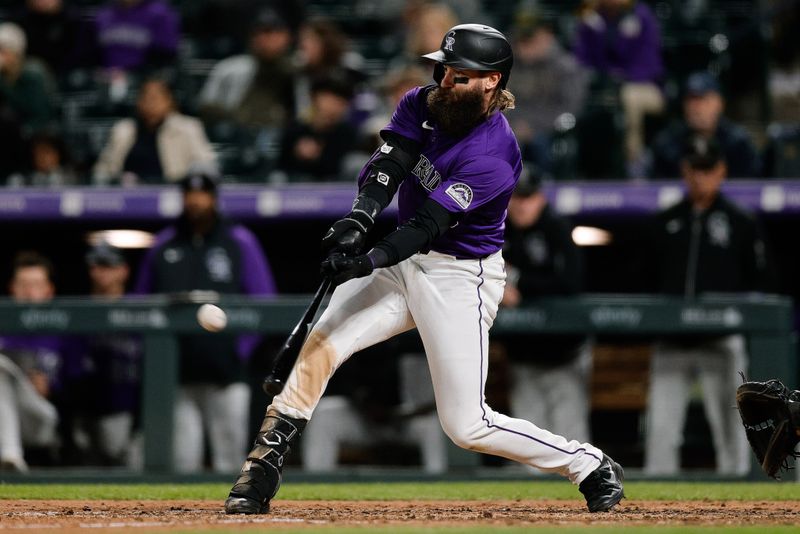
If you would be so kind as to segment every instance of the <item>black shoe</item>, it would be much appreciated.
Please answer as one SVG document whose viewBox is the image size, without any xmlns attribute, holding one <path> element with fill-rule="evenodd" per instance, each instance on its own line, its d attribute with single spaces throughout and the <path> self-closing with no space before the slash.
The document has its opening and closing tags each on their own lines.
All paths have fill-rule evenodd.
<svg viewBox="0 0 800 534">
<path fill-rule="evenodd" d="M 240 475 L 230 492 L 229 496 L 225 502 L 225 513 L 230 514 L 267 514 L 270 509 L 270 501 L 279 488 L 281 479 L 281 470 L 269 463 L 264 463 L 254 460 L 248 460 L 243 467 Z"/>
<path fill-rule="evenodd" d="M 225 510 L 226 514 L 268 514 L 270 509 L 269 500 L 265 504 L 261 504 L 251 499 L 244 497 L 237 497 L 229 496 L 225 502 Z"/>
<path fill-rule="evenodd" d="M 230 493 L 225 501 L 225 514 L 265 514 L 269 512 L 269 501 L 274 497 L 281 485 L 281 469 L 267 462 L 262 462 L 255 460 L 247 460 L 238 479 L 231 489 Z"/>
<path fill-rule="evenodd" d="M 227 514 L 264 514 L 270 511 L 270 500 L 276 495 L 281 483 L 283 466 L 285 457 L 305 426 L 306 420 L 293 419 L 277 414 L 267 414 L 255 442 L 225 503 L 224 507 Z"/>
<path fill-rule="evenodd" d="M 605 454 L 599 467 L 580 483 L 579 490 L 585 495 L 589 512 L 601 512 L 608 511 L 622 500 L 624 496 L 623 484 L 624 472 L 621 466 Z"/>
</svg>

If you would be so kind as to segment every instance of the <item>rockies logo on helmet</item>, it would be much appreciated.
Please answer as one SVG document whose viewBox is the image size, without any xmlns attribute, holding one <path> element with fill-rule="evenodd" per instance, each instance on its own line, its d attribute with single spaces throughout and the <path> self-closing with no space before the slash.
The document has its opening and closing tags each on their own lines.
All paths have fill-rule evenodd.
<svg viewBox="0 0 800 534">
<path fill-rule="evenodd" d="M 452 52 L 453 50 L 453 46 L 455 42 L 455 31 L 451 31 L 446 34 L 445 40 L 444 49 Z"/>
</svg>

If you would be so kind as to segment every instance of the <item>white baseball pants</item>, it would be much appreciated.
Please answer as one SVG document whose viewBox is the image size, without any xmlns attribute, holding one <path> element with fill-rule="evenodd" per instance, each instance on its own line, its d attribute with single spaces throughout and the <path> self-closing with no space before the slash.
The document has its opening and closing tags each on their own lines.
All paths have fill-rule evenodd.
<svg viewBox="0 0 800 534">
<path fill-rule="evenodd" d="M 377 270 L 367 277 L 350 281 L 336 288 L 327 308 L 310 334 L 282 393 L 275 397 L 270 408 L 293 418 L 310 418 L 330 378 L 337 368 L 355 352 L 415 327 L 419 332 L 427 355 L 440 422 L 446 434 L 458 445 L 469 450 L 501 456 L 544 471 L 558 473 L 578 484 L 599 466 L 603 453 L 593 445 L 568 440 L 521 419 L 514 419 L 494 411 L 485 402 L 484 387 L 488 369 L 488 333 L 497 312 L 505 281 L 504 262 L 499 252 L 481 260 L 458 260 L 451 256 L 433 252 L 426 254 L 417 254 L 395 266 Z"/>
</svg>

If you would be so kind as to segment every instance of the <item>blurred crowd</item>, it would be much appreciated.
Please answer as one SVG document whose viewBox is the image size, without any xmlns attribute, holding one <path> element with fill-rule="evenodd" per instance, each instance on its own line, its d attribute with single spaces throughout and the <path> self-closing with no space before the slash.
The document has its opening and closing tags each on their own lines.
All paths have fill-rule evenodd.
<svg viewBox="0 0 800 534">
<path fill-rule="evenodd" d="M 373 149 L 380 129 L 406 89 L 431 82 L 431 68 L 419 55 L 436 49 L 445 30 L 460 22 L 484 21 L 510 36 L 516 58 L 511 86 L 518 108 L 509 116 L 527 162 L 544 170 L 554 179 L 657 179 L 678 177 L 677 156 L 687 135 L 715 137 L 729 154 L 730 177 L 795 177 L 800 175 L 796 153 L 800 135 L 800 52 L 795 37 L 800 9 L 795 1 L 639 0 L 592 0 L 561 2 L 543 0 L 463 1 L 396 0 L 391 2 L 299 0 L 195 0 L 28 0 L 0 2 L 0 138 L 8 148 L 0 157 L 0 182 L 13 186 L 162 183 L 176 181 L 196 166 L 214 166 L 227 180 L 266 183 L 337 180 L 350 181 Z"/>
<path fill-rule="evenodd" d="M 128 293 L 179 293 L 197 289 L 253 295 L 278 294 L 266 254 L 251 231 L 219 216 L 216 191 L 220 183 L 352 182 L 379 143 L 379 133 L 406 90 L 432 82 L 431 68 L 419 55 L 438 49 L 445 31 L 459 22 L 486 22 L 505 32 L 514 46 L 515 62 L 508 88 L 516 97 L 516 108 L 507 115 L 520 143 L 526 169 L 509 207 L 505 249 L 508 277 L 503 306 L 516 307 L 546 295 L 575 295 L 583 289 L 583 258 L 572 238 L 572 224 L 549 207 L 541 185 L 547 181 L 585 179 L 684 180 L 686 198 L 654 219 L 642 249 L 645 283 L 650 292 L 693 297 L 708 292 L 774 291 L 774 266 L 759 223 L 719 192 L 725 178 L 800 178 L 800 39 L 800 0 L 586 0 L 580 1 L 490 0 L 237 0 L 0 0 L 0 141 L 0 182 L 12 187 L 180 185 L 183 196 L 183 214 L 160 233 L 140 264 L 130 266 L 124 251 L 100 241 L 85 256 L 92 298 L 117 299 Z M 79 338 L 0 335 L 0 469 L 26 472 L 28 464 L 141 466 L 139 395 L 142 349 L 138 336 L 107 335 Z M 419 448 L 418 461 L 431 474 L 443 471 L 448 460 L 419 344 L 412 341 L 382 351 L 376 369 L 366 364 L 334 380 L 301 449 L 303 465 L 314 472 L 335 469 L 349 445 L 411 443 Z M 643 468 L 654 475 L 676 474 L 691 385 L 699 375 L 719 473 L 741 475 L 750 466 L 741 429 L 727 408 L 737 369 L 746 368 L 747 354 L 741 336 L 659 340 L 654 344 Z M 180 389 L 175 409 L 175 466 L 183 472 L 237 470 L 250 435 L 249 411 L 264 408 L 251 399 L 252 360 L 270 341 L 251 336 L 205 335 L 180 338 Z M 589 441 L 589 381 L 594 340 L 586 336 L 509 336 L 494 342 L 490 402 L 568 437 Z M 13 260 L 9 295 L 19 302 L 46 302 L 56 294 L 51 260 L 34 251 L 22 251 Z"/>
</svg>

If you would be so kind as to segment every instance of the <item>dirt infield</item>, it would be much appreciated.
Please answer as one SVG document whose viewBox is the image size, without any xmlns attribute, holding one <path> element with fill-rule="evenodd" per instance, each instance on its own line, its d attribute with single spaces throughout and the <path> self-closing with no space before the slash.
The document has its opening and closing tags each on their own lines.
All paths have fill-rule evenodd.
<svg viewBox="0 0 800 534">
<path fill-rule="evenodd" d="M 221 501 L 68 501 L 0 500 L 0 532 L 23 532 L 39 531 L 54 532 L 98 531 L 140 527 L 167 531 L 229 526 L 238 529 L 249 526 L 262 528 L 269 526 L 285 528 L 330 525 L 346 526 L 423 525 L 431 526 L 552 525 L 615 524 L 644 525 L 800 525 L 800 502 L 718 501 L 683 502 L 626 500 L 610 514 L 587 514 L 583 502 L 541 500 L 519 501 L 389 501 L 385 502 L 313 501 L 275 501 L 270 515 L 254 516 L 227 516 L 222 512 Z"/>
</svg>

